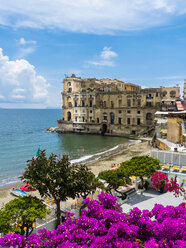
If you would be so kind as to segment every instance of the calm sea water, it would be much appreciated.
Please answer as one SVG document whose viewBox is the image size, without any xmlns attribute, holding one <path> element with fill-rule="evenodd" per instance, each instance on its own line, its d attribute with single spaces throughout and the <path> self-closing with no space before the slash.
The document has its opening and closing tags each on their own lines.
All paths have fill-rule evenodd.
<svg viewBox="0 0 186 248">
<path fill-rule="evenodd" d="M 90 155 L 110 149 L 120 143 L 129 142 L 123 138 L 115 137 L 108 137 L 96 135 L 66 134 L 49 133 L 44 130 L 50 127 L 57 126 L 56 120 L 61 118 L 61 110 L 57 109 L 41 109 L 0 109 L 0 187 L 19 182 L 19 177 L 23 172 L 26 166 L 28 160 L 34 157 L 39 146 L 40 146 L 40 149 L 45 149 L 48 156 L 52 152 L 59 155 L 68 154 L 72 160 L 79 158 L 85 158 Z"/>
</svg>

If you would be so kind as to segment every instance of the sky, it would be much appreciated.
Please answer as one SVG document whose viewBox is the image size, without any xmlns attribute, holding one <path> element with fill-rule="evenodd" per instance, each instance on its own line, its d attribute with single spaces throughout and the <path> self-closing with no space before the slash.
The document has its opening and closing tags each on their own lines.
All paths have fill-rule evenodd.
<svg viewBox="0 0 186 248">
<path fill-rule="evenodd" d="M 125 82 L 134 83 L 146 87 L 174 86 L 178 85 L 182 88 L 186 73 L 186 0 L 81 0 L 32 0 L 28 1 L 22 0 L 0 0 L 0 107 L 11 108 L 42 108 L 55 107 L 60 108 L 62 104 L 61 96 L 62 82 L 65 76 L 69 76 L 73 73 L 82 78 L 93 77 L 100 78 L 117 78 Z"/>
</svg>

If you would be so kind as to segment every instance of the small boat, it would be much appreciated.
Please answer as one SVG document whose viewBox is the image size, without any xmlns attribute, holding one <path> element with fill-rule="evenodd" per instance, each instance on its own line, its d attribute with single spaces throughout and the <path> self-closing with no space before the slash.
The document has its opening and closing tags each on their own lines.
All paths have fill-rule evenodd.
<svg viewBox="0 0 186 248">
<path fill-rule="evenodd" d="M 21 192 L 22 191 L 28 192 L 32 191 L 36 191 L 38 189 L 33 189 L 31 185 L 27 184 L 23 185 L 20 187 Z"/>
<path fill-rule="evenodd" d="M 22 197 L 27 195 L 27 193 L 26 192 L 19 189 L 13 188 L 11 188 L 11 193 L 14 195 L 19 197 L 20 195 Z"/>
</svg>

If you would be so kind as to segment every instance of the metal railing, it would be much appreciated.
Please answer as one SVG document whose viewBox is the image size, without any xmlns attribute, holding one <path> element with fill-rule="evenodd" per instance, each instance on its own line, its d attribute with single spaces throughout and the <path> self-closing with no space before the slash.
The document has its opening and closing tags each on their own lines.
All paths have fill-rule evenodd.
<svg viewBox="0 0 186 248">
<path fill-rule="evenodd" d="M 154 150 L 152 149 L 150 153 L 150 156 L 156 158 L 160 160 L 161 164 L 166 164 L 176 166 L 186 166 L 186 153 L 173 152 L 169 151 L 164 151 Z"/>
</svg>

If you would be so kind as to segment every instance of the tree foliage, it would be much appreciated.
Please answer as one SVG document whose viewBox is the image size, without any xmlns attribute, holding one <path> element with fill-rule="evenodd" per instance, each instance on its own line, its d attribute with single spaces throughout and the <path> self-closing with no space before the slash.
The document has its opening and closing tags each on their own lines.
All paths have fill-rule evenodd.
<svg viewBox="0 0 186 248">
<path fill-rule="evenodd" d="M 63 157 L 59 159 L 55 154 L 51 153 L 51 154 L 47 160 L 45 150 L 41 151 L 37 159 L 33 159 L 28 161 L 28 165 L 22 177 L 23 181 L 36 187 L 41 195 L 42 196 L 46 196 L 53 197 L 57 207 L 57 225 L 61 224 L 60 223 L 60 202 L 65 201 L 69 198 L 74 198 L 80 194 L 85 197 L 91 192 L 96 190 L 96 183 L 94 175 L 90 171 L 85 165 L 71 165 L 69 160 L 68 155 L 63 155 Z"/>
<path fill-rule="evenodd" d="M 23 196 L 25 197 L 20 197 L 13 200 L 6 204 L 4 209 L 0 212 L 0 232 L 2 233 L 6 233 L 13 232 L 28 236 L 32 233 L 33 229 L 33 225 L 37 218 L 43 219 L 46 215 L 46 214 L 50 212 L 47 208 L 45 204 L 43 204 L 42 200 L 41 200 L 36 197 L 30 196 Z"/>
<path fill-rule="evenodd" d="M 119 170 L 123 171 L 130 176 L 133 176 L 140 177 L 142 181 L 142 186 L 143 184 L 143 177 L 145 177 L 150 178 L 152 174 L 153 173 L 157 170 L 161 168 L 159 160 L 148 156 L 136 156 L 131 159 L 122 163 L 119 169 Z"/>
<path fill-rule="evenodd" d="M 128 174 L 123 170 L 116 169 L 118 170 L 106 170 L 99 173 L 98 177 L 106 181 L 107 185 L 105 188 L 105 190 L 111 194 L 112 192 L 113 189 L 121 195 L 121 198 L 126 198 L 126 194 L 119 190 L 118 188 L 121 186 L 126 186 L 127 184 L 131 184 L 131 181 Z"/>
<path fill-rule="evenodd" d="M 87 166 L 83 165 L 77 165 L 76 168 L 77 166 L 76 180 L 78 181 L 77 185 L 77 189 L 78 195 L 82 197 L 83 199 L 88 198 L 86 197 L 90 194 L 96 193 L 95 192 L 97 188 L 102 188 L 104 187 L 103 183 L 100 182 L 98 178 L 95 177 L 95 176 L 90 170 Z"/>
</svg>

